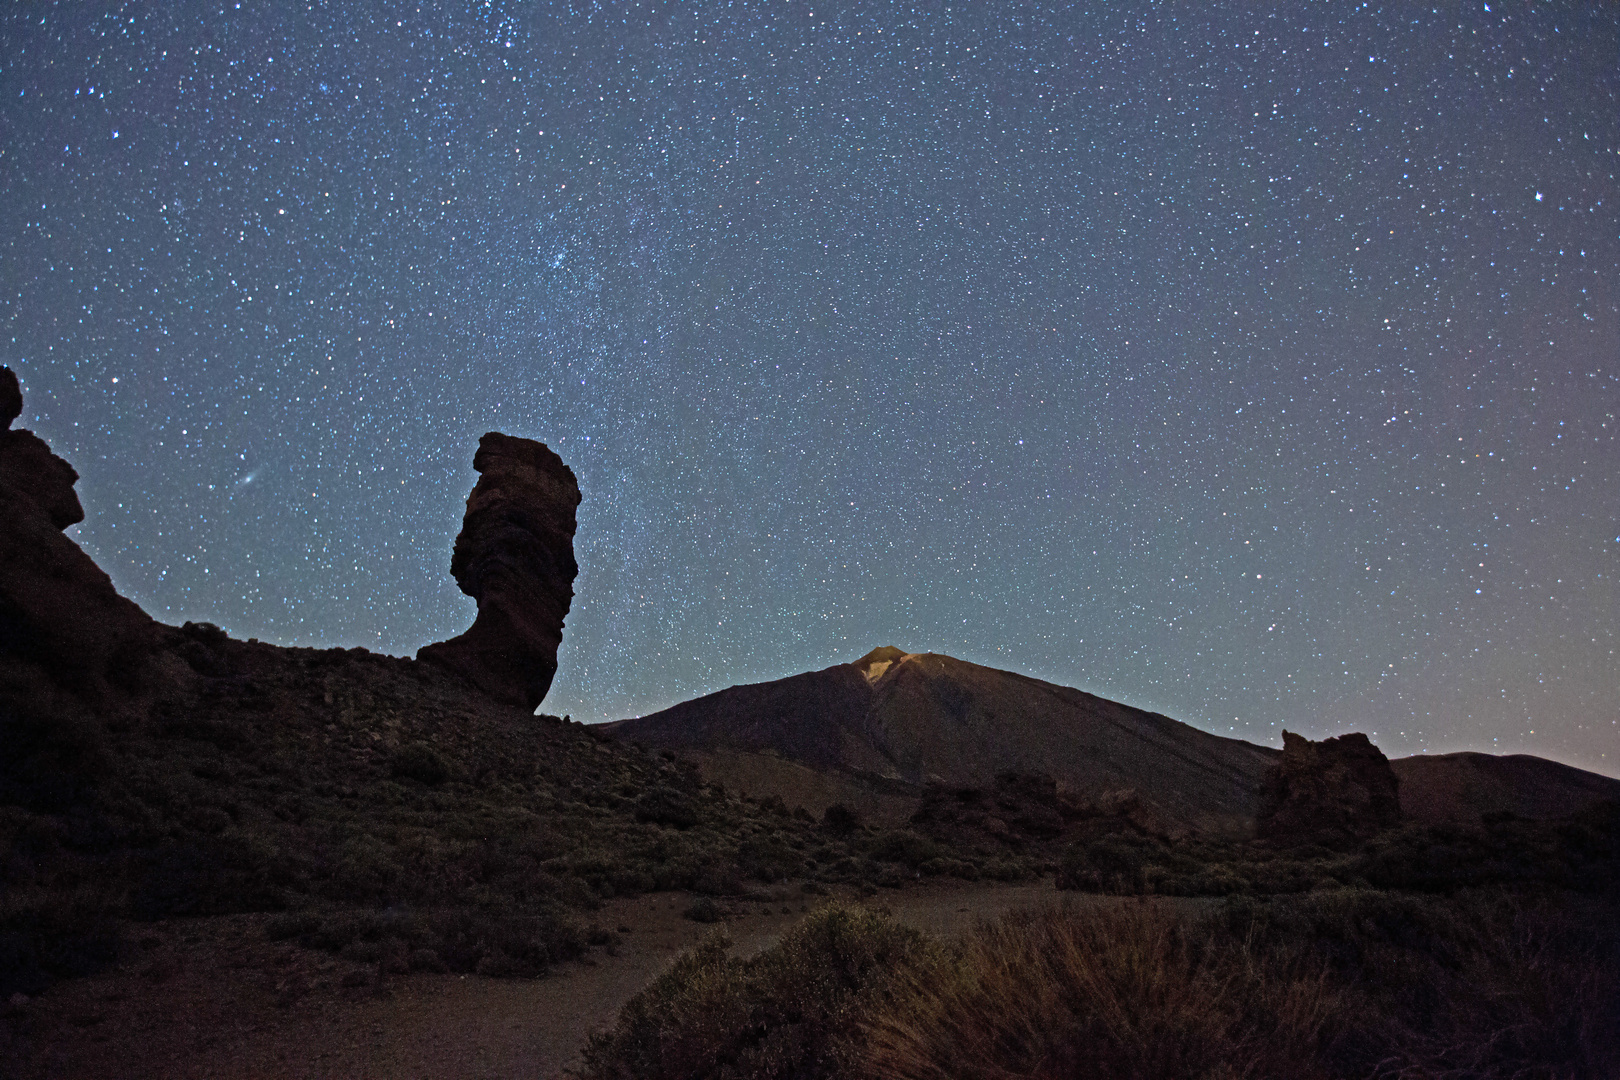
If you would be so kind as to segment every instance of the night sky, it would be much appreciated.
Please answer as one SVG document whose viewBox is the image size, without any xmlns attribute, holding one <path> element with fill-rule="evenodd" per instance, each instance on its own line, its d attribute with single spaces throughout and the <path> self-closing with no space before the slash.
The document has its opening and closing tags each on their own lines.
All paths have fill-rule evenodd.
<svg viewBox="0 0 1620 1080">
<path fill-rule="evenodd" d="M 88 520 L 69 531 L 126 593 L 163 621 L 212 620 L 239 637 L 405 653 L 466 628 L 474 611 L 448 574 L 478 436 L 491 428 L 546 441 L 581 479 L 576 594 L 547 711 L 594 721 L 647 712 L 718 688 L 848 661 L 881 644 L 942 653 L 1063 683 L 1273 746 L 1284 727 L 1315 737 L 1362 729 L 1391 755 L 1471 749 L 1529 752 L 1620 775 L 1620 216 L 1620 19 L 1610 3 L 1232 4 L 802 3 L 10 4 L 0 19 L 0 358 L 22 376 L 28 425 L 78 468 Z"/>
</svg>

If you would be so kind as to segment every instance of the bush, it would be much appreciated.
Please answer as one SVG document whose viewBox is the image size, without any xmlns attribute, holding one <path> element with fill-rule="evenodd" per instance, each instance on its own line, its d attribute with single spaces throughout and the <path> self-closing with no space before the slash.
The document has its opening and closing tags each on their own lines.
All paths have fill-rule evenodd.
<svg viewBox="0 0 1620 1080">
<path fill-rule="evenodd" d="M 860 827 L 860 817 L 857 811 L 841 803 L 834 803 L 827 808 L 823 815 L 822 823 L 827 832 L 835 836 L 846 837 L 853 834 Z"/>
<path fill-rule="evenodd" d="M 1476 897 L 1447 901 L 1348 890 L 1283 901 L 1229 903 L 1209 917 L 1180 913 L 1166 901 L 1140 901 L 1016 916 L 975 930 L 957 954 L 897 978 L 867 1024 L 856 1073 L 875 1077 L 917 1078 L 1088 1075 L 1147 1079 L 1168 1076 L 1469 1076 L 1610 1076 L 1620 1064 L 1620 969 L 1610 912 L 1600 923 L 1552 909 Z"/>
<path fill-rule="evenodd" d="M 693 801 L 684 794 L 667 786 L 659 786 L 645 792 L 636 800 L 635 817 L 637 821 L 669 826 L 685 830 L 698 823 L 699 818 Z"/>
<path fill-rule="evenodd" d="M 947 855 L 939 844 L 910 831 L 892 830 L 877 837 L 869 850 L 872 857 L 883 861 L 899 863 L 914 869 Z"/>
<path fill-rule="evenodd" d="M 683 916 L 692 921 L 707 924 L 719 923 L 724 918 L 724 909 L 710 896 L 701 896 L 683 912 Z"/>
<path fill-rule="evenodd" d="M 1154 861 L 1158 846 L 1151 841 L 1121 834 L 1110 834 L 1089 842 L 1072 845 L 1064 854 L 1056 879 L 1057 888 L 1116 894 L 1137 892 L 1143 887 L 1145 871 Z"/>
<path fill-rule="evenodd" d="M 448 765 L 443 758 L 433 747 L 421 742 L 414 742 L 404 746 L 394 755 L 392 763 L 392 775 L 412 779 L 431 787 L 441 784 L 449 778 L 450 772 Z"/>
<path fill-rule="evenodd" d="M 842 1075 L 839 1057 L 843 1038 L 854 1030 L 855 1021 L 895 970 L 917 962 L 928 947 L 920 934 L 858 907 L 833 904 L 817 910 L 787 933 L 778 945 L 746 961 L 728 957 L 729 939 L 718 933 L 676 960 L 669 970 L 624 1006 L 614 1030 L 591 1039 L 581 1076 L 589 1080 L 696 1080 L 701 1077 L 795 1078 L 801 1080 Z"/>
<path fill-rule="evenodd" d="M 1444 900 L 1349 889 L 1276 900 L 1239 899 L 1195 912 L 1170 900 L 1108 900 L 1078 908 L 1019 913 L 980 927 L 948 949 L 860 908 L 830 904 L 791 930 L 776 947 L 748 960 L 730 959 L 723 934 L 688 953 L 625 1007 L 613 1031 L 592 1038 L 584 1080 L 693 1078 L 856 1077 L 933 1080 L 1043 1076 L 1105 1076 L 1121 1080 L 1260 1077 L 1606 1077 L 1620 1075 L 1620 946 L 1613 902 L 1571 900 L 1566 907 L 1473 895 Z"/>
</svg>

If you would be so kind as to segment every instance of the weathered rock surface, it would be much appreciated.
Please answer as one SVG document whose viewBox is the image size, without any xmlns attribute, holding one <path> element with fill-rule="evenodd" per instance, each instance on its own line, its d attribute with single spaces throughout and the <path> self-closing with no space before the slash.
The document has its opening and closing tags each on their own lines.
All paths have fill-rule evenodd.
<svg viewBox="0 0 1620 1080">
<path fill-rule="evenodd" d="M 0 433 L 0 688 L 7 696 L 40 703 L 60 690 L 100 704 L 117 695 L 112 686 L 136 680 L 159 636 L 160 627 L 134 603 L 118 595 L 107 575 L 61 530 L 85 519 L 74 487 L 79 475 L 31 431 L 9 428 L 22 409 L 18 380 L 10 368 L 0 368 L 0 413 L 8 429 Z"/>
<path fill-rule="evenodd" d="M 1267 777 L 1266 788 L 1257 819 L 1257 831 L 1261 837 L 1284 843 L 1341 846 L 1365 840 L 1399 823 L 1402 817 L 1398 780 L 1387 758 L 1360 732 L 1315 742 L 1285 730 L 1283 754 Z"/>
<path fill-rule="evenodd" d="M 463 527 L 456 540 L 451 569 L 461 589 L 478 602 L 478 614 L 472 626 L 460 636 L 420 649 L 418 659 L 459 673 L 492 697 L 534 710 L 544 699 L 556 671 L 556 657 L 578 570 L 573 551 L 577 507 L 581 499 L 576 477 L 554 452 L 539 442 L 493 432 L 483 435 L 473 466 L 482 475 L 468 498 Z"/>
</svg>

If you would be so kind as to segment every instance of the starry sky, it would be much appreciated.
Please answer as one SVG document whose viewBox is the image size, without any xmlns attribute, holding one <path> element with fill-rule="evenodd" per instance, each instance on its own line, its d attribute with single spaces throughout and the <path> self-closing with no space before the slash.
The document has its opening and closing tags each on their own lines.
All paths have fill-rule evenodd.
<svg viewBox="0 0 1620 1080">
<path fill-rule="evenodd" d="M 629 3 L 165 3 L 17 3 L 0 13 L 0 358 L 22 376 L 28 425 L 78 468 L 88 520 L 70 531 L 123 591 L 163 621 L 212 620 L 239 637 L 405 654 L 466 627 L 475 609 L 447 573 L 478 436 L 491 428 L 546 441 L 580 476 L 577 592 L 547 710 L 593 721 L 644 713 L 705 692 L 852 660 L 878 644 L 947 654 L 1082 688 L 1260 743 L 1362 729 L 1392 756 L 1468 749 L 1534 753 L 1620 776 L 1620 299 L 1619 295 L 1620 20 L 1608 3 L 981 3 Z"/>
</svg>

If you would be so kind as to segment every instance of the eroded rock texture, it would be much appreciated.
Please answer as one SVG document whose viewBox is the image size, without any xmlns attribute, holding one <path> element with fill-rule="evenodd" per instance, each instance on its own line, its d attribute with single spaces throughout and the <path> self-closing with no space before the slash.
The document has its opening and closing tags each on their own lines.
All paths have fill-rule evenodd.
<svg viewBox="0 0 1620 1080">
<path fill-rule="evenodd" d="M 1282 843 L 1342 846 L 1366 839 L 1399 823 L 1401 815 L 1397 778 L 1387 758 L 1360 732 L 1314 742 L 1285 730 L 1283 755 L 1270 772 L 1257 822 L 1259 835 Z"/>
<path fill-rule="evenodd" d="M 105 703 L 115 685 L 135 678 L 156 641 L 157 625 L 134 603 L 118 595 L 107 575 L 62 531 L 85 517 L 74 487 L 79 475 L 31 431 L 9 428 L 21 411 L 21 393 L 15 373 L 0 367 L 0 414 L 7 428 L 0 432 L 0 689 L 8 697 L 39 702 L 60 690 Z"/>
<path fill-rule="evenodd" d="M 420 649 L 418 659 L 457 671 L 489 695 L 533 710 L 544 699 L 556 670 L 556 657 L 578 570 L 573 551 L 577 507 L 581 497 L 575 476 L 556 454 L 539 442 L 493 432 L 483 435 L 473 463 L 481 477 L 468 498 L 463 526 L 455 545 L 451 568 L 461 590 L 478 601 L 478 616 L 465 634 Z"/>
</svg>

